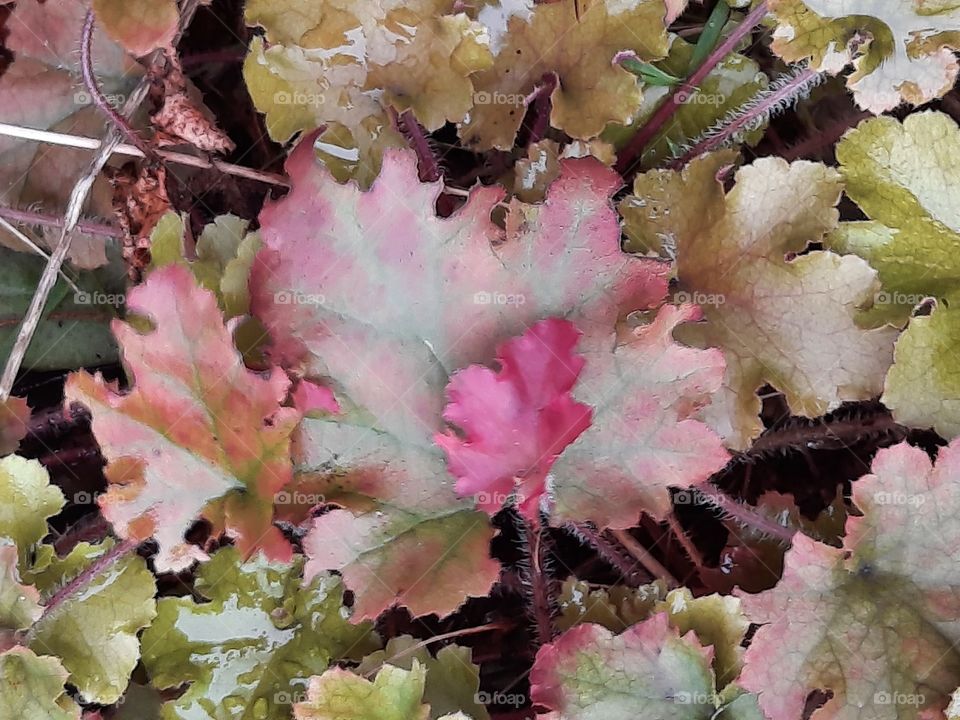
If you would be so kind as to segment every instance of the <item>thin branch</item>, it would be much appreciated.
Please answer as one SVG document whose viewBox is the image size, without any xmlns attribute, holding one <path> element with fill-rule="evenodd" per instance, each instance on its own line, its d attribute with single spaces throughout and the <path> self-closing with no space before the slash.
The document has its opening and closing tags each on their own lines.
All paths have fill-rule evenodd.
<svg viewBox="0 0 960 720">
<path fill-rule="evenodd" d="M 497 621 L 483 625 L 439 634 L 420 641 L 382 661 L 364 674 L 365 677 L 370 678 L 378 672 L 383 666 L 435 643 L 481 633 L 508 628 L 507 624 L 503 621 Z"/>
<path fill-rule="evenodd" d="M 59 239 L 42 274 L 10 353 L 0 381 L 0 402 L 5 402 L 9 396 L 50 294 L 69 251 L 75 228 L 79 221 L 83 206 L 95 180 L 120 142 L 120 134 L 112 127 L 87 169 L 74 186 L 69 198 Z M 92 9 L 87 12 L 81 37 L 81 64 L 91 63 L 92 37 L 95 18 Z M 149 75 L 145 75 L 124 104 L 122 114 L 128 117 L 133 114 L 145 97 L 150 87 Z M 178 25 L 177 38 L 181 35 L 198 7 L 199 0 L 185 0 Z"/>
<path fill-rule="evenodd" d="M 9 222 L 0 213 L 0 227 L 4 228 L 34 252 L 49 261 L 51 256 L 20 230 Z M 61 268 L 58 273 L 64 281 L 73 289 L 75 293 L 81 293 L 80 289 L 68 275 Z"/>
<path fill-rule="evenodd" d="M 680 586 L 679 582 L 665 566 L 661 563 L 626 530 L 610 530 L 610 534 L 653 576 L 662 579 L 666 584 L 669 590 Z"/>
<path fill-rule="evenodd" d="M 289 187 L 289 182 L 284 176 L 229 163 L 215 158 L 206 158 L 164 149 L 157 149 L 153 152 L 160 159 L 171 163 L 204 169 L 215 169 L 223 173 L 281 187 Z M 0 122 L 0 135 L 31 141 L 90 150 L 100 150 L 104 143 L 99 139 L 25 127 Z M 111 153 L 131 157 L 143 158 L 147 156 L 134 145 L 119 143 L 112 147 Z"/>
<path fill-rule="evenodd" d="M 731 33 L 682 84 L 678 86 L 654 112 L 644 126 L 640 128 L 620 154 L 615 167 L 624 177 L 641 158 L 647 146 L 682 104 L 686 102 L 696 91 L 699 85 L 707 76 L 736 46 L 749 33 L 761 22 L 768 12 L 767 0 L 762 0 Z"/>
<path fill-rule="evenodd" d="M 63 218 L 34 211 L 24 210 L 0 206 L 0 217 L 25 224 L 58 228 L 63 228 Z M 106 224 L 89 221 L 79 221 L 76 228 L 88 234 L 94 234 L 111 237 L 121 237 L 123 233 L 121 229 Z"/>
</svg>

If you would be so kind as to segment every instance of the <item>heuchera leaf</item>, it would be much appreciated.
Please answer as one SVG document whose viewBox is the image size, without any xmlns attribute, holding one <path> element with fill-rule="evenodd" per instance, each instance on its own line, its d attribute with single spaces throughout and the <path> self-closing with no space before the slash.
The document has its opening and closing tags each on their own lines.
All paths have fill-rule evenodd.
<svg viewBox="0 0 960 720">
<path fill-rule="evenodd" d="M 960 151 L 960 128 L 944 113 L 926 112 L 911 115 L 903 122 L 888 117 L 866 120 L 841 140 L 836 151 L 847 186 L 846 192 L 872 220 L 842 224 L 831 238 L 832 247 L 842 252 L 852 252 L 866 259 L 879 273 L 884 289 L 877 296 L 879 306 L 901 308 L 903 320 L 927 296 L 939 301 L 931 315 L 912 318 L 896 344 L 895 361 L 886 378 L 883 402 L 892 409 L 898 422 L 917 427 L 931 427 L 948 439 L 960 434 L 960 370 L 955 362 L 960 345 L 960 282 L 956 279 L 960 267 L 956 250 L 960 241 L 960 215 L 955 199 L 960 189 L 960 170 L 952 158 Z"/>
<path fill-rule="evenodd" d="M 18 554 L 16 546 L 5 539 L 0 545 L 0 647 L 6 647 L 11 633 L 27 629 L 42 615 L 39 591 L 28 585 L 22 585 L 18 565 Z"/>
<path fill-rule="evenodd" d="M 318 569 L 344 569 L 347 586 L 357 591 L 357 616 L 374 616 L 400 598 L 415 613 L 449 613 L 469 594 L 486 594 L 498 571 L 483 549 L 492 534 L 487 520 L 458 501 L 433 436 L 441 429 L 445 387 L 453 370 L 493 359 L 495 346 L 542 319 L 562 314 L 582 331 L 581 348 L 612 344 L 616 321 L 628 312 L 652 306 L 665 295 L 665 265 L 626 255 L 619 248 L 620 227 L 608 199 L 620 180 L 594 160 L 568 161 L 540 207 L 513 203 L 504 233 L 489 217 L 502 192 L 494 188 L 477 188 L 466 206 L 446 220 L 433 214 L 440 185 L 419 183 L 412 153 L 387 153 L 381 175 L 368 193 L 338 183 L 314 161 L 310 138 L 305 139 L 287 162 L 294 189 L 284 199 L 267 205 L 261 215 L 262 248 L 251 274 L 251 308 L 272 333 L 272 361 L 333 388 L 344 413 L 334 421 L 306 421 L 295 449 L 295 462 L 326 500 L 346 508 L 319 516 L 306 546 L 314 556 L 307 575 Z"/>
<path fill-rule="evenodd" d="M 48 533 L 47 519 L 57 514 L 66 502 L 60 489 L 50 484 L 48 473 L 39 462 L 13 455 L 0 458 L 0 537 L 5 537 L 14 543 L 19 550 L 21 572 L 28 570 L 31 551 Z"/>
<path fill-rule="evenodd" d="M 120 697 L 139 658 L 138 632 L 150 623 L 155 614 L 155 583 L 142 558 L 134 555 L 122 559 L 103 572 L 90 578 L 83 592 L 57 597 L 57 592 L 113 546 L 111 540 L 96 546 L 81 542 L 64 558 L 57 558 L 51 545 L 36 545 L 48 533 L 46 520 L 63 506 L 63 496 L 55 486 L 50 485 L 47 472 L 38 461 L 9 456 L 0 460 L 0 568 L 0 645 L 13 631 L 27 630 L 25 643 L 36 653 L 57 656 L 70 674 L 69 680 L 84 701 L 110 704 Z"/>
<path fill-rule="evenodd" d="M 85 585 L 82 593 L 69 596 L 55 608 L 46 613 L 30 632 L 30 646 L 35 652 L 59 657 L 70 674 L 69 682 L 79 690 L 82 700 L 105 704 L 114 703 L 121 697 L 140 655 L 139 631 L 150 624 L 156 614 L 156 584 L 143 559 L 134 555 L 120 560 Z M 80 544 L 64 559 L 53 558 L 50 564 L 34 573 L 34 584 L 47 595 L 51 595 L 112 547 L 112 543 L 106 542 L 99 545 Z"/>
<path fill-rule="evenodd" d="M 550 3 L 502 2 L 483 5 L 476 17 L 486 26 L 495 60 L 491 68 L 474 76 L 475 104 L 459 131 L 465 144 L 486 148 L 511 149 L 525 112 L 525 100 L 549 73 L 558 76 L 552 95 L 551 125 L 575 138 L 588 139 L 598 135 L 609 121 L 628 125 L 639 109 L 642 93 L 635 77 L 612 61 L 618 52 L 631 50 L 643 61 L 666 56 L 668 44 L 664 24 L 665 6 L 662 0 L 600 0 L 585 7 L 572 0 L 560 0 Z"/>
<path fill-rule="evenodd" d="M 760 693 L 760 705 L 768 718 L 800 717 L 809 693 L 816 688 L 831 695 L 813 715 L 813 720 L 828 718 L 862 719 L 938 717 L 960 680 L 960 655 L 957 651 L 960 579 L 953 559 L 960 535 L 955 518 L 960 510 L 956 488 L 960 470 L 960 441 L 941 449 L 935 467 L 925 452 L 904 443 L 878 451 L 870 474 L 853 484 L 853 500 L 864 516 L 849 518 L 843 548 L 832 548 L 798 534 L 786 556 L 784 575 L 777 587 L 755 596 L 741 595 L 748 618 L 761 625 L 746 652 L 742 686 Z"/>
<path fill-rule="evenodd" d="M 554 710 L 562 720 L 625 720 L 641 717 L 655 717 L 664 720 L 708 720 L 716 716 L 723 697 L 717 692 L 710 664 L 712 653 L 700 645 L 692 632 L 682 636 L 669 623 L 666 613 L 659 613 L 617 635 L 598 625 L 586 624 L 575 627 L 539 650 L 530 677 L 532 702 Z"/>
<path fill-rule="evenodd" d="M 416 660 L 409 671 L 390 665 L 384 666 L 372 682 L 349 671 L 338 668 L 329 669 L 321 676 L 312 678 L 308 690 L 307 700 L 294 706 L 295 720 L 428 720 L 430 707 L 421 702 L 426 678 L 426 669 Z"/>
<path fill-rule="evenodd" d="M 271 720 L 290 717 L 290 704 L 304 696 L 307 679 L 326 670 L 332 661 L 346 657 L 359 657 L 376 647 L 369 624 L 351 625 L 342 603 L 343 588 L 337 577 L 323 575 L 301 586 L 302 557 L 289 564 L 271 562 L 259 555 L 244 563 L 235 548 L 224 548 L 199 568 L 196 588 L 209 601 L 197 602 L 192 598 L 162 598 L 158 603 L 158 618 L 143 636 L 143 659 L 154 686 L 163 689 L 189 685 L 181 696 L 166 703 L 162 715 L 165 720 L 216 720 L 262 718 Z"/>
<path fill-rule="evenodd" d="M 110 488 L 100 499 L 101 510 L 121 537 L 156 538 L 159 547 L 155 565 L 162 571 L 182 569 L 207 555 L 184 540 L 184 533 L 203 513 L 233 536 L 245 554 L 259 548 L 275 559 L 290 559 L 292 549 L 272 522 L 274 494 L 291 480 L 289 437 L 300 414 L 294 409 L 281 407 L 290 382 L 278 368 L 264 378 L 245 369 L 227 331 L 213 294 L 198 287 L 189 271 L 177 265 L 159 269 L 127 296 L 128 310 L 148 317 L 156 329 L 141 335 L 133 326 L 116 320 L 113 329 L 120 344 L 133 390 L 121 395 L 101 378 L 82 372 L 69 377 L 65 391 L 67 402 L 81 402 L 91 410 L 93 430 L 109 463 L 107 472 Z"/>
<path fill-rule="evenodd" d="M 105 123 L 104 118 L 78 80 L 80 73 L 77 46 L 89 0 L 74 0 L 47 5 L 39 2 L 22 2 L 12 11 L 4 45 L 16 58 L 0 79 L 0 121 L 16 125 L 89 137 L 103 136 Z M 3 136 L 0 140 L 0 155 L 3 159 L 0 175 L 0 204 L 10 207 L 39 208 L 56 215 L 62 214 L 73 183 L 89 164 L 89 151 L 70 148 L 54 148 Z M 108 99 L 122 103 L 143 69 L 102 32 L 95 29 L 92 54 L 96 59 L 97 80 Z M 71 246 L 70 259 L 80 267 L 93 268 L 107 263 L 104 246 L 107 238 L 77 232 Z M 111 190 L 102 178 L 94 186 L 86 210 L 108 218 L 112 215 Z M 25 250 L 20 242 L 4 230 L 0 232 L 0 243 L 17 250 Z M 56 243 L 59 231 L 44 237 L 46 244 Z"/>
<path fill-rule="evenodd" d="M 658 582 L 634 588 L 617 585 L 606 588 L 591 589 L 587 582 L 570 577 L 562 585 L 558 596 L 557 605 L 559 613 L 556 619 L 557 626 L 564 631 L 583 623 L 596 623 L 616 633 L 622 632 L 636 623 L 648 618 L 657 604 L 667 593 L 663 584 Z"/>
<path fill-rule="evenodd" d="M 154 49 L 168 45 L 172 40 L 178 23 L 179 15 L 175 0 L 92 0 L 98 23 L 102 23 L 107 33 L 133 55 L 139 56 L 144 55 Z"/>
<path fill-rule="evenodd" d="M 384 147 L 402 145 L 402 138 L 392 126 L 387 107 L 412 108 L 418 120 L 429 130 L 437 130 L 447 121 L 460 121 L 473 105 L 472 73 L 491 64 L 481 26 L 461 13 L 453 14 L 453 0 L 364 0 L 347 5 L 331 0 L 311 3 L 306 10 L 300 0 L 254 0 L 246 5 L 247 22 L 265 27 L 268 47 L 260 37 L 254 39 L 244 67 L 244 77 L 255 104 L 266 116 L 267 129 L 273 139 L 286 142 L 295 132 L 328 126 L 321 148 L 332 166 L 347 170 L 337 177 L 355 176 L 367 185 L 376 175 Z"/>
<path fill-rule="evenodd" d="M 953 87 L 958 71 L 958 64 L 951 50 L 960 47 L 960 10 L 955 3 L 931 3 L 912 0 L 846 0 L 842 2 L 827 0 L 769 0 L 778 24 L 773 36 L 772 49 L 786 61 L 793 62 L 810 58 L 812 69 L 837 74 L 852 61 L 855 69 L 846 81 L 860 106 L 876 114 L 891 110 L 903 101 L 920 105 L 943 95 Z"/>
<path fill-rule="evenodd" d="M 702 307 L 707 323 L 678 327 L 677 337 L 699 347 L 722 347 L 727 361 L 724 388 L 703 415 L 732 448 L 743 449 L 762 429 L 758 416 L 761 401 L 754 392 L 767 382 L 783 392 L 793 413 L 815 417 L 837 407 L 842 401 L 866 399 L 878 395 L 884 375 L 891 362 L 895 328 L 862 329 L 856 322 L 858 308 L 870 305 L 879 287 L 875 271 L 858 258 L 820 251 L 801 253 L 835 227 L 841 183 L 837 172 L 820 164 L 799 161 L 789 164 L 777 158 L 762 158 L 737 172 L 735 187 L 726 195 L 716 173 L 733 159 L 729 153 L 717 153 L 695 160 L 683 172 L 651 171 L 635 179 L 634 203 L 646 203 L 646 213 L 628 216 L 628 233 L 642 237 L 667 236 L 677 249 L 678 300 L 697 302 Z"/>
<path fill-rule="evenodd" d="M 15 452 L 20 442 L 27 434 L 27 424 L 30 418 L 31 411 L 26 399 L 12 396 L 0 403 L 0 456 Z"/>
<path fill-rule="evenodd" d="M 570 393 L 584 365 L 584 359 L 573 351 L 580 335 L 571 322 L 557 319 L 549 319 L 537 323 L 521 336 L 502 343 L 497 353 L 500 372 L 474 365 L 455 373 L 447 389 L 449 401 L 443 417 L 462 432 L 462 438 L 450 431 L 436 436 L 436 441 L 447 454 L 449 470 L 458 478 L 456 488 L 460 495 L 477 495 L 477 506 L 493 515 L 500 510 L 508 497 L 515 495 L 521 513 L 535 521 L 538 515 L 541 497 L 546 493 L 546 477 L 556 457 L 590 425 L 591 408 L 573 400 Z"/>
<path fill-rule="evenodd" d="M 40 720 L 80 720 L 80 708 L 65 693 L 64 685 L 67 673 L 56 658 L 47 656 L 38 656 L 26 648 L 16 647 L 0 654 L 0 720 L 24 720 L 28 718 Z"/>
<path fill-rule="evenodd" d="M 586 365 L 573 396 L 594 408 L 593 425 L 562 453 L 551 470 L 556 502 L 553 519 L 578 521 L 589 519 L 604 527 L 629 527 L 635 524 L 641 511 L 662 518 L 670 509 L 668 486 L 688 487 L 704 481 L 727 463 L 729 456 L 717 434 L 696 417 L 723 382 L 724 356 L 715 349 L 701 350 L 683 346 L 673 340 L 672 334 L 677 324 L 701 318 L 701 312 L 693 305 L 662 307 L 651 323 L 631 330 L 618 345 L 584 349 Z"/>
<path fill-rule="evenodd" d="M 383 650 L 367 655 L 356 670 L 358 675 L 369 677 L 384 664 L 411 670 L 416 662 L 427 671 L 422 698 L 430 707 L 429 718 L 436 720 L 447 714 L 465 710 L 472 720 L 488 720 L 489 715 L 484 705 L 478 700 L 480 683 L 479 667 L 472 662 L 470 648 L 453 645 L 447 645 L 439 649 L 434 658 L 413 636 L 403 635 L 391 639 Z"/>
<path fill-rule="evenodd" d="M 489 546 L 494 534 L 487 517 L 456 498 L 441 453 L 345 420 L 303 420 L 294 450 L 300 460 L 298 468 L 301 493 L 346 508 L 333 510 L 316 518 L 302 545 L 310 559 L 305 574 L 308 579 L 326 569 L 340 570 L 348 587 L 355 592 L 354 614 L 359 619 L 376 618 L 383 610 L 396 604 L 404 605 L 415 615 L 451 613 L 469 596 L 484 596 L 499 576 L 499 564 L 489 557 Z"/>
</svg>

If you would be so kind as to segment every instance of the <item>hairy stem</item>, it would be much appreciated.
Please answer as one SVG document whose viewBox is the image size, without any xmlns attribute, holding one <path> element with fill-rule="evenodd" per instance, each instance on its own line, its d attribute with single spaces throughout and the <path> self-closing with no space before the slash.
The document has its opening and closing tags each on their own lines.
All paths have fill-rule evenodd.
<svg viewBox="0 0 960 720">
<path fill-rule="evenodd" d="M 435 156 L 423 128 L 416 119 L 412 111 L 408 109 L 398 116 L 394 113 L 398 127 L 411 144 L 417 155 L 420 179 L 424 182 L 434 182 L 440 178 L 441 172 Z"/>
<path fill-rule="evenodd" d="M 153 152 L 162 160 L 175 164 L 204 169 L 215 169 L 222 173 L 280 187 L 289 187 L 289 182 L 284 176 L 230 163 L 214 158 L 207 158 L 164 149 L 158 149 Z M 0 122 L 0 135 L 36 142 L 93 150 L 100 150 L 105 145 L 99 139 L 25 127 Z M 144 153 L 134 145 L 119 143 L 112 147 L 111 152 L 115 154 L 140 158 L 146 157 Z M 117 229 L 108 234 L 122 234 Z"/>
<path fill-rule="evenodd" d="M 637 570 L 638 563 L 629 561 L 624 555 L 624 553 L 595 529 L 586 523 L 571 523 L 565 524 L 565 529 L 573 535 L 584 544 L 592 547 L 599 556 L 612 567 L 618 571 L 624 580 L 635 586 L 643 583 L 646 579 Z"/>
<path fill-rule="evenodd" d="M 58 217 L 34 211 L 18 209 L 0 206 L 0 218 L 29 225 L 59 228 L 63 228 L 63 219 Z M 86 233 L 112 237 L 122 237 L 122 231 L 118 228 L 106 224 L 89 221 L 79 221 L 76 228 Z"/>
<path fill-rule="evenodd" d="M 790 543 L 795 533 L 793 529 L 779 524 L 758 512 L 745 503 L 739 502 L 712 486 L 703 485 L 696 488 L 699 493 L 726 516 L 743 525 L 760 531 L 785 543 Z"/>
<path fill-rule="evenodd" d="M 546 555 L 546 546 L 543 529 L 540 523 L 531 521 L 517 513 L 517 521 L 523 533 L 526 558 L 523 570 L 525 584 L 529 587 L 529 608 L 536 632 L 537 646 L 549 643 L 554 636 L 553 611 L 550 590 L 550 583 L 544 571 L 544 559 Z"/>
<path fill-rule="evenodd" d="M 674 575 L 626 530 L 610 530 L 610 535 L 616 539 L 651 575 L 664 581 L 669 589 L 679 587 L 680 584 Z"/>
<path fill-rule="evenodd" d="M 127 555 L 135 551 L 139 543 L 134 540 L 124 540 L 111 548 L 95 560 L 80 573 L 57 591 L 45 604 L 41 616 L 28 632 L 25 644 L 29 644 L 29 640 L 35 630 L 67 600 L 82 591 L 105 571 Z"/>
<path fill-rule="evenodd" d="M 785 75 L 767 89 L 759 93 L 753 98 L 729 113 L 715 125 L 697 138 L 683 155 L 669 163 L 671 169 L 679 169 L 698 156 L 729 143 L 741 133 L 760 127 L 764 121 L 778 114 L 809 93 L 811 89 L 823 81 L 825 75 L 808 69 L 802 69 L 793 73 Z"/>
<path fill-rule="evenodd" d="M 718 64 L 735 48 L 737 44 L 761 22 L 767 13 L 767 0 L 763 1 L 753 9 L 722 43 L 715 48 L 695 71 L 668 96 L 654 112 L 643 127 L 639 129 L 620 153 L 615 168 L 625 177 L 641 159 L 644 150 L 682 104 L 686 102 L 714 67 Z"/>
</svg>

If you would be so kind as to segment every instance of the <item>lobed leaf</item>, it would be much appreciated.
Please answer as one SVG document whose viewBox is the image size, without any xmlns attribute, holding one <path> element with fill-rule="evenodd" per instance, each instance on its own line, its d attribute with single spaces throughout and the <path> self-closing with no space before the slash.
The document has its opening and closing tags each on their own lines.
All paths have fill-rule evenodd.
<svg viewBox="0 0 960 720">
<path fill-rule="evenodd" d="M 938 301 L 931 315 L 913 317 L 896 344 L 895 361 L 886 378 L 883 400 L 899 422 L 912 426 L 931 427 L 948 439 L 960 434 L 960 374 L 954 361 L 960 342 L 960 315 L 955 306 L 960 297 L 956 251 L 960 238 L 960 218 L 954 198 L 960 187 L 960 173 L 952 159 L 960 150 L 960 128 L 944 113 L 926 112 L 911 115 L 903 122 L 887 117 L 867 120 L 845 136 L 836 149 L 847 186 L 846 192 L 872 220 L 842 224 L 831 238 L 832 246 L 843 252 L 851 252 L 867 260 L 878 272 L 884 286 L 877 303 L 901 321 L 928 296 Z"/>
<path fill-rule="evenodd" d="M 662 0 L 602 0 L 583 5 L 573 0 L 560 0 L 551 3 L 511 2 L 483 3 L 476 17 L 489 33 L 493 65 L 474 76 L 475 104 L 459 130 L 463 143 L 481 148 L 511 149 L 526 110 L 526 99 L 550 73 L 558 77 L 551 95 L 552 105 L 550 124 L 575 138 L 588 139 L 597 136 L 609 122 L 628 124 L 636 117 L 643 95 L 635 77 L 612 61 L 619 51 L 633 51 L 640 60 L 654 60 L 667 54 L 668 44 L 664 24 L 665 7 Z"/>
<path fill-rule="evenodd" d="M 628 234 L 648 238 L 667 236 L 677 250 L 678 300 L 700 303 L 707 323 L 678 328 L 678 338 L 700 347 L 722 347 L 726 360 L 725 386 L 703 415 L 732 448 L 743 449 L 760 433 L 758 388 L 767 383 L 784 392 L 792 413 L 817 417 L 845 401 L 871 398 L 878 393 L 892 357 L 895 328 L 862 329 L 856 322 L 858 310 L 870 304 L 878 287 L 876 273 L 862 260 L 807 248 L 837 226 L 838 214 L 834 207 L 842 190 L 838 173 L 821 165 L 800 160 L 789 165 L 778 158 L 762 158 L 737 173 L 735 187 L 726 194 L 716 175 L 733 157 L 727 153 L 715 153 L 696 160 L 682 172 L 651 171 L 635 179 L 633 203 L 645 203 L 646 213 L 628 216 Z"/>
<path fill-rule="evenodd" d="M 786 556 L 784 575 L 777 587 L 756 596 L 741 594 L 747 616 L 761 625 L 745 655 L 745 668 L 740 681 L 746 689 L 759 692 L 761 709 L 770 718 L 800 716 L 810 691 L 817 689 L 830 694 L 824 705 L 814 712 L 812 718 L 881 719 L 930 717 L 945 706 L 960 680 L 960 655 L 957 651 L 960 583 L 951 557 L 959 538 L 954 519 L 958 502 L 955 490 L 960 464 L 960 445 L 955 441 L 941 450 L 935 466 L 924 451 L 904 443 L 878 451 L 870 473 L 854 484 L 853 499 L 864 515 L 849 518 L 843 548 L 831 548 L 798 534 Z"/>
<path fill-rule="evenodd" d="M 301 585 L 302 558 L 286 564 L 266 560 L 261 554 L 245 562 L 235 548 L 223 548 L 199 569 L 196 588 L 208 601 L 199 603 L 191 597 L 160 599 L 157 620 L 143 634 L 143 660 L 154 686 L 163 689 L 188 685 L 185 693 L 165 703 L 161 716 L 166 720 L 220 720 L 248 718 L 289 718 L 291 703 L 304 696 L 308 677 L 325 671 L 332 661 L 345 656 L 355 657 L 373 649 L 370 624 L 352 625 L 342 604 L 343 587 L 335 577 L 326 574 Z"/>
<path fill-rule="evenodd" d="M 273 336 L 272 361 L 332 387 L 344 412 L 334 420 L 306 420 L 293 452 L 298 471 L 325 500 L 345 508 L 317 517 L 305 545 L 312 558 L 308 575 L 319 569 L 343 569 L 348 587 L 358 592 L 357 616 L 370 618 L 400 599 L 415 613 L 449 613 L 469 594 L 486 594 L 498 570 L 485 549 L 492 534 L 487 519 L 456 498 L 433 436 L 440 430 L 445 387 L 452 371 L 492 359 L 496 345 L 546 317 L 562 314 L 583 332 L 583 348 L 611 343 L 618 318 L 656 303 L 665 293 L 664 265 L 621 253 L 619 225 L 608 198 L 620 181 L 593 160 L 569 161 L 542 206 L 512 205 L 505 232 L 489 220 L 501 192 L 481 187 L 453 217 L 441 220 L 432 211 L 440 186 L 419 183 L 412 153 L 387 153 L 380 177 L 368 193 L 338 183 L 315 162 L 309 137 L 293 152 L 287 165 L 294 187 L 286 198 L 266 206 L 261 216 L 262 248 L 255 261 L 251 277 L 251 308 Z"/>
<path fill-rule="evenodd" d="M 920 105 L 943 95 L 952 88 L 957 77 L 958 65 L 952 51 L 960 46 L 960 12 L 955 3 L 918 3 L 911 0 L 886 0 L 882 2 L 867 0 L 848 0 L 838 3 L 827 0 L 770 0 L 770 6 L 778 24 L 773 36 L 772 49 L 787 62 L 809 59 L 813 69 L 836 75 L 852 62 L 854 70 L 847 79 L 847 85 L 859 105 L 875 114 L 891 110 L 903 102 Z"/>
<path fill-rule="evenodd" d="M 290 559 L 292 548 L 272 524 L 274 495 L 291 480 L 289 438 L 299 414 L 296 410 L 279 406 L 287 394 L 288 380 L 278 368 L 264 378 L 245 369 L 234 347 L 212 293 L 198 287 L 188 270 L 175 265 L 154 271 L 144 284 L 131 291 L 127 301 L 129 310 L 147 316 L 156 329 L 141 335 L 132 325 L 116 321 L 113 325 L 134 390 L 122 395 L 99 378 L 83 372 L 70 376 L 65 392 L 68 402 L 81 402 L 91 410 L 93 430 L 109 463 L 107 473 L 110 486 L 99 502 L 103 513 L 122 537 L 156 538 L 160 548 L 155 561 L 161 571 L 182 569 L 206 555 L 184 540 L 184 534 L 198 517 L 204 514 L 234 537 L 245 554 L 259 548 L 275 559 Z"/>
<path fill-rule="evenodd" d="M 67 674 L 55 657 L 38 656 L 28 649 L 19 646 L 0 653 L 0 720 L 22 720 L 26 718 L 41 720 L 80 720 L 80 708 L 65 694 L 64 685 Z"/>
</svg>

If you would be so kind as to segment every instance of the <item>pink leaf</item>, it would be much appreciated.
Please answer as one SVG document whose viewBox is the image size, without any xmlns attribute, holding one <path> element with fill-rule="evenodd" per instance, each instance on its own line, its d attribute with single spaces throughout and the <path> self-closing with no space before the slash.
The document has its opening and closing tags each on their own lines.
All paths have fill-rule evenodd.
<svg viewBox="0 0 960 720">
<path fill-rule="evenodd" d="M 580 334 L 570 321 L 549 318 L 537 324 L 521 336 L 503 343 L 498 350 L 499 373 L 481 366 L 471 366 L 454 374 L 447 391 L 450 400 L 443 417 L 464 433 L 463 440 L 451 432 L 436 435 L 436 441 L 447 454 L 449 470 L 458 478 L 456 489 L 462 495 L 477 495 L 477 506 L 491 514 L 496 513 L 511 494 L 515 494 L 520 510 L 534 520 L 545 488 L 546 476 L 558 454 L 590 425 L 591 408 L 573 400 L 570 393 L 584 365 L 584 359 L 573 352 Z"/>
<path fill-rule="evenodd" d="M 155 563 L 160 571 L 183 569 L 206 554 L 185 541 L 184 534 L 195 520 L 204 515 L 234 538 L 245 554 L 259 548 L 274 559 L 290 559 L 292 549 L 273 523 L 273 496 L 291 480 L 290 435 L 300 415 L 296 410 L 280 406 L 288 391 L 289 380 L 277 367 L 267 378 L 245 369 L 212 293 L 199 287 L 188 269 L 174 265 L 154 271 L 144 284 L 132 290 L 127 297 L 127 310 L 149 318 L 155 329 L 142 333 L 130 324 L 114 320 L 114 329 L 133 389 L 124 395 L 100 377 L 81 372 L 69 377 L 65 391 L 67 402 L 79 402 L 91 409 L 93 430 L 108 462 L 109 489 L 99 502 L 104 514 L 122 538 L 156 538 L 160 548 Z"/>
</svg>

